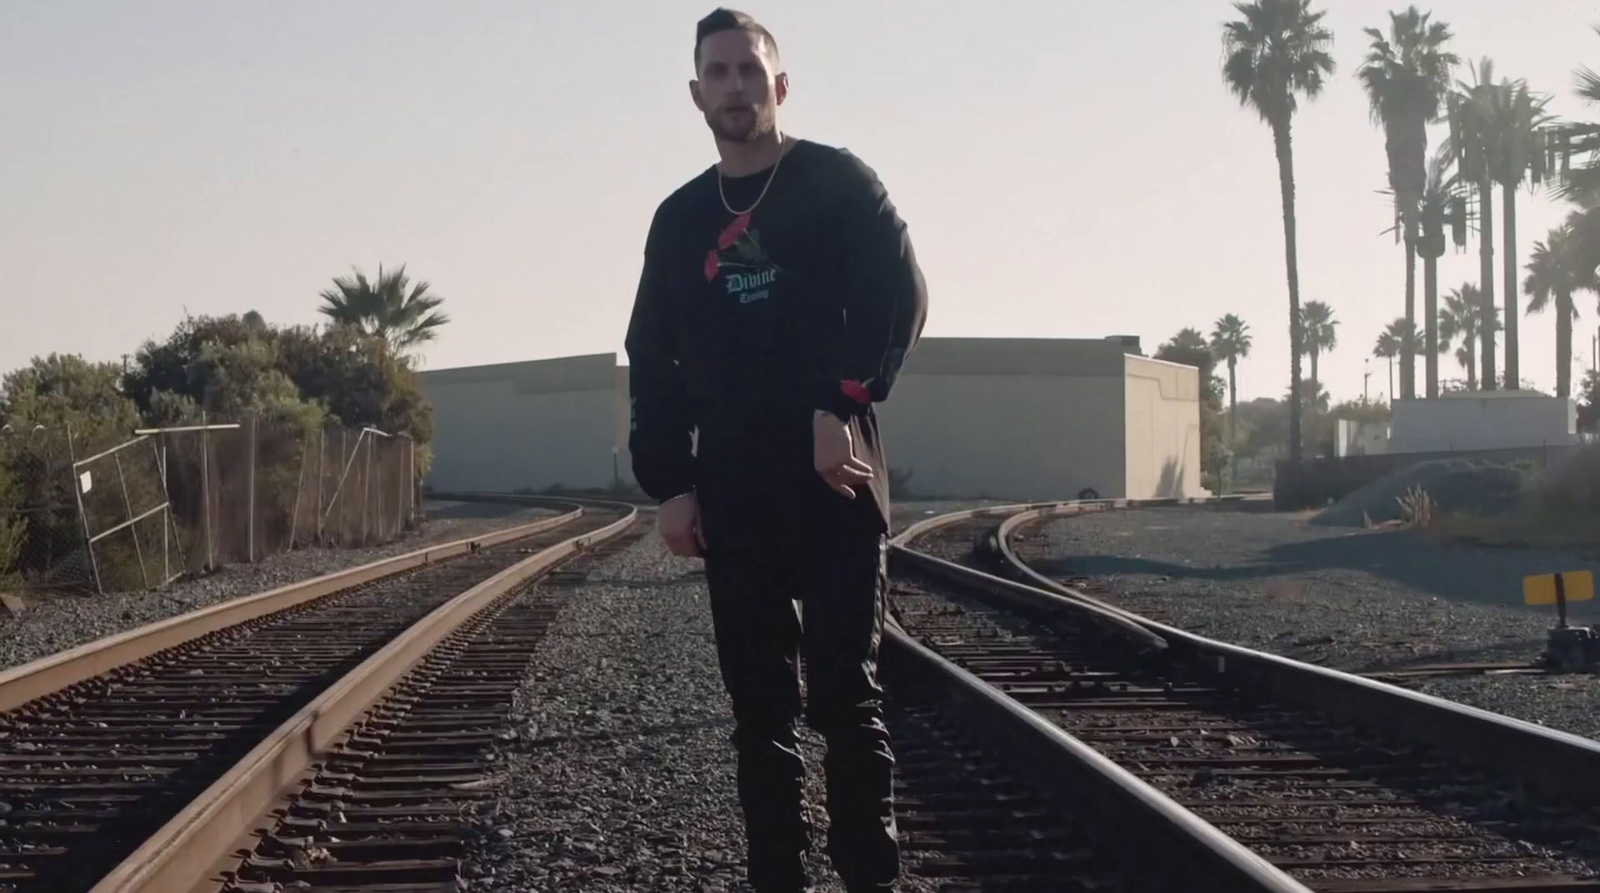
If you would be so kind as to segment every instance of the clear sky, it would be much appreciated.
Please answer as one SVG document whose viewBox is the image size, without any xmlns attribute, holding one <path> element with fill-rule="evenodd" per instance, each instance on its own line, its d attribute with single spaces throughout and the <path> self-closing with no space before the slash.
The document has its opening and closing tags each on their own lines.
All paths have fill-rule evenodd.
<svg viewBox="0 0 1600 893">
<path fill-rule="evenodd" d="M 401 264 L 445 298 L 452 321 L 425 356 L 429 368 L 620 350 L 650 214 L 662 197 L 714 160 L 710 136 L 688 96 L 694 23 L 713 3 L 498 0 L 217 3 L 213 0 L 5 0 L 0 6 L 0 253 L 7 307 L 0 328 L 0 369 L 53 349 L 113 360 L 192 314 L 259 311 L 276 323 L 316 322 L 317 295 L 338 274 Z M 744 7 L 775 31 L 793 87 L 779 121 L 791 133 L 850 148 L 878 170 L 909 225 L 931 289 L 927 336 L 1141 337 L 1148 351 L 1179 328 L 1236 312 L 1252 325 L 1256 350 L 1240 369 L 1241 399 L 1287 391 L 1287 306 L 1276 168 L 1268 129 L 1222 87 L 1220 25 L 1234 10 L 1213 0 L 763 0 Z M 1367 44 L 1362 25 L 1386 25 L 1391 2 L 1325 0 L 1339 67 L 1324 95 L 1294 121 L 1302 295 L 1335 306 L 1340 347 L 1323 361 L 1323 379 L 1337 398 L 1361 394 L 1363 363 L 1383 325 L 1403 312 L 1403 256 L 1390 235 L 1382 132 L 1371 124 L 1355 72 Z M 1600 9 L 1558 0 L 1437 0 L 1430 9 L 1453 26 L 1462 57 L 1493 56 L 1500 71 L 1553 94 L 1552 111 L 1600 118 L 1571 95 L 1574 68 L 1600 65 Z M 1523 318 L 1522 373 L 1544 387 L 1553 386 L 1553 316 Z M 1567 211 L 1541 195 L 1520 193 L 1519 260 Z M 1442 290 L 1477 277 L 1476 245 L 1441 261 Z M 1585 296 L 1574 352 L 1587 365 L 1596 309 Z M 1372 361 L 1371 394 L 1388 391 L 1386 366 Z"/>
</svg>

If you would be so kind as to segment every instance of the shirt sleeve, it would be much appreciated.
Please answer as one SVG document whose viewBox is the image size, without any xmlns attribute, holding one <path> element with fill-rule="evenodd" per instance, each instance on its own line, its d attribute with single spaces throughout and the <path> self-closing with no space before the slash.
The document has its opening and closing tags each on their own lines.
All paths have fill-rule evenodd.
<svg viewBox="0 0 1600 893">
<path fill-rule="evenodd" d="M 629 359 L 630 427 L 628 442 L 635 479 L 648 496 L 660 503 L 694 489 L 692 438 L 694 424 L 689 405 L 684 373 L 678 357 L 673 295 L 663 256 L 665 205 L 655 215 L 646 241 L 643 266 L 624 345 Z"/>
<path fill-rule="evenodd" d="M 844 418 L 864 414 L 871 403 L 886 401 L 909 352 L 920 337 L 927 311 L 926 283 L 915 257 L 908 231 L 875 171 L 847 151 L 840 181 L 844 191 L 841 226 L 843 251 L 842 338 L 836 350 L 825 353 L 830 358 L 818 384 L 816 407 Z"/>
</svg>

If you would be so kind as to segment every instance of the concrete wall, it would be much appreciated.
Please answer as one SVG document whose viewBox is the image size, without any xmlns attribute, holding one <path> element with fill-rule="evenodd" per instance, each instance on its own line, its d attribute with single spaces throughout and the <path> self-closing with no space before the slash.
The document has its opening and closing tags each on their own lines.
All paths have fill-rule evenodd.
<svg viewBox="0 0 1600 893">
<path fill-rule="evenodd" d="M 1389 451 L 1390 427 L 1389 423 L 1352 421 L 1348 419 L 1338 419 L 1335 444 L 1335 456 L 1384 454 Z"/>
<path fill-rule="evenodd" d="M 1576 440 L 1576 404 L 1571 400 L 1513 391 L 1490 391 L 1447 395 L 1435 400 L 1398 400 L 1394 402 L 1389 452 L 1403 453 L 1481 450 L 1564 445 Z"/>
<path fill-rule="evenodd" d="M 1106 497 L 1199 496 L 1198 379 L 1193 368 L 1126 355 L 1120 342 L 1101 339 L 998 339 L 928 338 L 912 354 L 890 401 L 879 408 L 890 467 L 910 472 L 907 490 L 916 495 L 983 497 L 1022 500 L 1075 497 L 1087 487 Z M 589 356 L 424 372 L 420 378 L 436 412 L 435 464 L 429 483 L 436 488 L 491 489 L 611 486 L 615 474 L 631 484 L 627 369 L 613 353 Z"/>
<path fill-rule="evenodd" d="M 1121 493 L 1113 494 L 1101 491 L 1102 496 L 1118 495 L 1128 498 L 1187 498 L 1207 495 L 1201 485 L 1198 369 L 1190 366 L 1130 355 L 1124 357 L 1125 427 L 1122 448 L 1125 454 L 1126 481 Z"/>
<path fill-rule="evenodd" d="M 610 486 L 613 481 L 612 455 L 620 403 L 625 433 L 627 399 L 618 400 L 616 355 L 611 353 L 555 359 L 421 372 L 422 387 L 435 409 L 434 464 L 427 483 L 438 489 L 510 490 L 521 487 L 540 489 L 556 484 L 577 488 Z"/>
<path fill-rule="evenodd" d="M 1022 500 L 1074 497 L 1087 486 L 1105 496 L 1120 495 L 1124 480 L 1121 426 L 1123 395 L 1121 345 L 1103 340 L 929 338 L 913 352 L 890 400 L 878 409 L 890 468 L 912 472 L 906 488 L 916 495 L 983 497 Z"/>
</svg>

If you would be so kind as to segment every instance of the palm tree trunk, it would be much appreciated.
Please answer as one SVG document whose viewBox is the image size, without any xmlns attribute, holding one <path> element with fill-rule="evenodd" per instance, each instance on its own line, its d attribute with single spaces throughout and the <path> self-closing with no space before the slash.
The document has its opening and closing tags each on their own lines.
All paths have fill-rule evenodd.
<svg viewBox="0 0 1600 893">
<path fill-rule="evenodd" d="M 1414 214 L 1407 213 L 1405 244 L 1405 320 L 1410 332 L 1415 332 L 1415 282 L 1416 276 L 1414 228 Z M 1401 382 L 1402 396 L 1406 399 L 1414 399 L 1415 365 L 1415 357 L 1412 343 L 1409 337 L 1402 345 Z"/>
<path fill-rule="evenodd" d="M 1229 387 L 1229 445 L 1231 449 L 1237 445 L 1236 434 L 1236 417 L 1237 405 L 1236 382 L 1236 367 L 1237 359 L 1231 355 L 1228 359 Z"/>
<path fill-rule="evenodd" d="M 1310 387 L 1309 391 L 1313 409 L 1315 408 L 1317 398 L 1320 393 L 1318 371 L 1319 350 L 1314 347 L 1309 351 L 1310 367 L 1310 374 L 1309 379 Z M 1402 358 L 1402 379 L 1404 375 L 1404 362 Z M 1402 389 L 1405 385 L 1402 380 Z"/>
<path fill-rule="evenodd" d="M 1289 294 L 1289 318 L 1291 357 L 1291 384 L 1289 414 L 1289 462 L 1298 463 L 1302 455 L 1301 432 L 1302 408 L 1300 355 L 1301 347 L 1299 319 L 1300 311 L 1297 260 L 1295 206 L 1291 126 L 1290 119 L 1286 116 L 1280 121 L 1273 122 L 1275 153 L 1278 161 L 1286 260 L 1286 272 Z"/>
<path fill-rule="evenodd" d="M 1479 339 L 1482 359 L 1481 364 L 1483 376 L 1481 386 L 1483 390 L 1495 390 L 1495 340 L 1493 328 L 1495 317 L 1494 283 L 1495 273 L 1493 234 L 1493 182 L 1485 178 L 1477 187 L 1480 200 L 1480 264 L 1481 320 L 1479 330 Z"/>
<path fill-rule="evenodd" d="M 1519 348 L 1519 329 L 1516 254 L 1515 184 L 1502 184 L 1504 204 L 1504 281 L 1506 312 L 1505 335 L 1505 367 L 1504 388 L 1508 390 L 1520 389 Z"/>
<path fill-rule="evenodd" d="M 1395 384 L 1394 367 L 1394 358 L 1391 354 L 1388 358 L 1389 386 L 1388 395 L 1391 406 L 1395 398 L 1394 389 Z"/>
<path fill-rule="evenodd" d="M 1426 397 L 1434 400 L 1439 397 L 1438 340 L 1438 311 L 1437 258 L 1429 256 L 1424 259 L 1424 299 L 1425 377 Z"/>
<path fill-rule="evenodd" d="M 1467 387 L 1469 391 L 1475 391 L 1479 389 L 1476 373 L 1477 363 L 1477 337 L 1466 339 L 1465 345 L 1466 349 L 1465 353 L 1466 357 Z"/>
<path fill-rule="evenodd" d="M 1572 301 L 1570 293 L 1558 293 L 1555 297 L 1557 336 L 1556 355 L 1557 371 L 1556 382 L 1557 398 L 1570 398 L 1571 389 L 1572 317 L 1570 312 Z"/>
</svg>

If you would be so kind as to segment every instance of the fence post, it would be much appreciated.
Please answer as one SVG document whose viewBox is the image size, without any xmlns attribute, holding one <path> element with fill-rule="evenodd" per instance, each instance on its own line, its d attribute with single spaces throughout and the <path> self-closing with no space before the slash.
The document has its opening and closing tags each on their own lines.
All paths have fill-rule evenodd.
<svg viewBox="0 0 1600 893">
<path fill-rule="evenodd" d="M 255 483 L 257 456 L 257 414 L 253 411 L 248 414 L 247 455 L 247 563 L 255 563 L 256 557 L 255 523 L 256 517 L 256 498 Z"/>
<path fill-rule="evenodd" d="M 368 436 L 365 466 L 363 477 L 362 522 L 362 540 L 364 545 L 370 543 L 371 499 L 371 490 L 372 462 L 375 438 Z"/>
<path fill-rule="evenodd" d="M 322 497 L 326 443 L 326 424 L 318 426 L 318 466 L 316 482 L 316 541 L 320 546 L 323 541 L 323 510 Z"/>
<path fill-rule="evenodd" d="M 396 495 L 397 499 L 396 508 L 396 529 L 394 533 L 395 538 L 398 539 L 403 529 L 405 505 L 405 472 L 404 449 L 403 447 L 396 451 L 397 486 Z"/>
<path fill-rule="evenodd" d="M 66 425 L 66 429 L 69 453 L 71 483 L 79 513 L 81 527 L 83 531 L 85 546 L 89 559 L 97 593 L 103 594 L 104 590 L 98 570 L 97 562 L 94 555 L 92 536 L 82 497 L 81 480 L 78 475 L 75 445 L 70 425 Z"/>
<path fill-rule="evenodd" d="M 298 512 L 302 499 L 302 494 L 304 487 L 304 477 L 309 458 L 311 435 L 308 430 L 302 445 L 302 455 L 297 476 L 297 483 L 295 497 L 291 514 L 291 528 L 288 545 L 286 551 L 293 551 L 298 528 Z"/>
<path fill-rule="evenodd" d="M 206 548 L 205 560 L 203 568 L 208 572 L 214 569 L 214 543 L 212 527 L 209 468 L 209 426 L 207 413 L 201 412 L 201 438 L 202 454 L 201 458 L 202 474 L 202 516 Z"/>
</svg>

